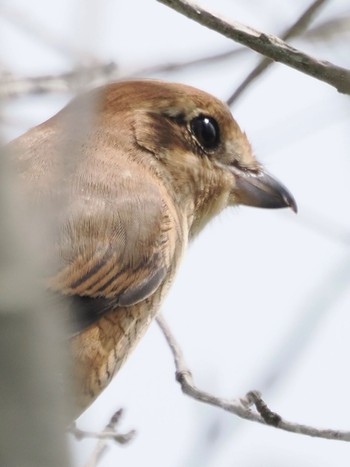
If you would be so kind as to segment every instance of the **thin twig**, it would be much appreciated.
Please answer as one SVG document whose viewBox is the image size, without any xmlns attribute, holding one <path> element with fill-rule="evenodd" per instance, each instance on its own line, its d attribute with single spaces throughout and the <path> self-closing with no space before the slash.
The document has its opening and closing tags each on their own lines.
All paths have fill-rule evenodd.
<svg viewBox="0 0 350 467">
<path fill-rule="evenodd" d="M 25 95 L 46 94 L 44 93 L 75 91 L 83 85 L 89 84 L 90 85 L 103 84 L 117 76 L 117 64 L 111 63 L 95 65 L 90 67 L 81 67 L 66 73 L 36 77 L 16 78 L 9 74 L 4 74 L 0 76 L 0 98 L 11 98 Z"/>
<path fill-rule="evenodd" d="M 104 430 L 100 432 L 96 432 L 92 431 L 82 430 L 76 427 L 72 427 L 70 431 L 75 437 L 79 440 L 86 438 L 90 438 L 102 440 L 111 440 L 115 441 L 120 444 L 126 444 L 131 440 L 134 435 L 133 431 L 128 432 L 124 434 L 120 434 L 110 430 Z"/>
<path fill-rule="evenodd" d="M 69 72 L 53 75 L 47 75 L 31 77 L 16 77 L 8 73 L 3 73 L 0 77 L 0 98 L 15 97 L 26 95 L 44 94 L 48 93 L 74 91 L 82 80 L 89 85 L 101 85 L 116 79 L 149 75 L 160 73 L 166 73 L 186 69 L 191 67 L 211 64 L 246 53 L 247 48 L 242 47 L 214 54 L 196 59 L 187 60 L 162 64 L 156 64 L 152 66 L 130 70 L 121 70 L 113 63 L 102 64 L 76 69 Z M 330 34 L 332 29 L 336 28 L 339 21 L 339 28 L 336 30 L 344 30 L 349 21 L 349 18 L 338 18 L 321 25 L 303 34 L 303 37 L 312 40 L 320 40 L 323 34 Z"/>
<path fill-rule="evenodd" d="M 123 434 L 117 433 L 117 427 L 123 414 L 123 410 L 121 409 L 114 413 L 109 422 L 101 432 L 93 432 L 79 429 L 74 422 L 67 431 L 73 435 L 78 441 L 87 438 L 93 438 L 98 440 L 96 446 L 84 467 L 96 467 L 104 455 L 108 450 L 108 441 L 112 440 L 120 444 L 124 445 L 130 442 L 136 434 L 135 429 Z"/>
<path fill-rule="evenodd" d="M 303 33 L 315 16 L 315 15 L 328 0 L 315 0 L 302 14 L 293 25 L 292 25 L 282 34 L 281 39 L 285 41 Z M 248 75 L 241 84 L 227 100 L 227 104 L 230 106 L 240 97 L 250 84 L 264 72 L 273 62 L 271 59 L 263 58 L 253 70 Z"/>
<path fill-rule="evenodd" d="M 218 407 L 226 411 L 236 415 L 244 419 L 275 427 L 285 431 L 306 435 L 313 437 L 336 440 L 350 441 L 350 432 L 346 431 L 327 429 L 321 429 L 284 420 L 281 416 L 270 410 L 266 405 L 258 391 L 250 391 L 243 398 L 231 400 L 220 398 L 201 390 L 194 385 L 191 373 L 186 364 L 181 350 L 163 317 L 158 314 L 157 321 L 172 352 L 176 369 L 176 380 L 180 383 L 182 391 L 187 395 L 201 402 Z M 256 410 L 251 409 L 253 404 Z"/>
<path fill-rule="evenodd" d="M 92 438 L 100 440 L 111 440 L 115 441 L 120 444 L 125 444 L 131 441 L 135 434 L 135 430 L 130 431 L 122 434 L 117 432 L 116 429 L 120 421 L 121 417 L 123 413 L 122 408 L 115 413 L 113 415 L 103 431 L 99 432 L 96 432 L 84 430 L 78 428 L 75 423 L 68 428 L 68 432 L 75 436 L 76 440 L 81 440 L 87 438 Z"/>
<path fill-rule="evenodd" d="M 84 467 L 97 467 L 99 463 L 103 457 L 107 452 L 109 448 L 106 444 L 101 441 L 100 441 L 91 455 L 89 459 L 84 465 Z"/>
<path fill-rule="evenodd" d="M 137 70 L 131 73 L 131 76 L 140 76 L 166 72 L 172 72 L 174 71 L 188 69 L 188 68 L 211 64 L 219 62 L 223 60 L 242 55 L 242 54 L 246 53 L 247 49 L 242 47 L 237 47 L 227 51 L 221 52 L 198 58 L 194 59 L 168 63 L 162 64 L 157 64 L 149 67 L 137 69 Z"/>
<path fill-rule="evenodd" d="M 290 46 L 279 38 L 270 34 L 260 32 L 243 24 L 233 21 L 228 21 L 212 13 L 200 6 L 195 4 L 189 0 L 156 0 L 170 7 L 189 18 L 225 36 L 250 48 L 275 61 L 280 62 L 306 74 L 314 77 L 334 87 L 340 92 L 346 94 L 350 94 L 350 70 L 335 65 L 329 62 L 319 60 L 305 53 Z"/>
<path fill-rule="evenodd" d="M 72 71 L 54 75 L 48 75 L 28 77 L 16 77 L 9 73 L 3 73 L 0 77 L 0 98 L 12 98 L 27 95 L 41 95 L 54 92 L 60 92 L 75 91 L 82 83 L 91 85 L 101 85 L 116 79 L 150 75 L 158 73 L 163 73 L 186 69 L 191 67 L 210 64 L 240 55 L 246 52 L 245 48 L 241 47 L 226 51 L 195 59 L 164 64 L 157 64 L 143 68 L 136 68 L 135 70 L 121 71 L 115 63 L 110 63 L 94 65 L 89 67 L 81 67 Z"/>
</svg>

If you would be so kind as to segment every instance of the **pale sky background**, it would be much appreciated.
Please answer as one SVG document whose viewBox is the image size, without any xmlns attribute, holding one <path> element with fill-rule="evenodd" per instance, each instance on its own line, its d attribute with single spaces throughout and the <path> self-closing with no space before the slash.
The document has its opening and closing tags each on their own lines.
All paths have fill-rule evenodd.
<svg viewBox="0 0 350 467">
<path fill-rule="evenodd" d="M 198 386 L 223 397 L 239 397 L 251 389 L 261 389 L 270 407 L 289 420 L 327 428 L 350 430 L 350 385 L 348 357 L 350 353 L 350 256 L 349 175 L 350 119 L 349 96 L 340 95 L 329 86 L 277 63 L 234 105 L 233 114 L 250 139 L 260 161 L 292 191 L 299 205 L 299 215 L 286 210 L 269 211 L 244 207 L 227 210 L 206 229 L 189 249 L 174 285 L 163 307 L 164 313 L 181 346 Z M 349 445 L 342 442 L 313 439 L 242 421 L 217 409 L 205 406 L 184 396 L 174 378 L 174 367 L 170 352 L 157 325 L 153 324 L 122 370 L 99 399 L 79 420 L 79 427 L 101 430 L 115 409 L 125 408 L 121 431 L 135 428 L 139 434 L 126 448 L 113 445 L 99 466 L 208 467 L 348 467 L 350 460 Z M 3 0 L 0 9 L 0 61 L 3 70 L 27 76 L 65 72 L 80 63 L 89 64 L 92 60 L 118 63 L 122 77 L 137 69 L 159 63 L 198 57 L 230 49 L 234 43 L 196 24 L 153 0 L 65 0 L 46 2 L 42 0 Z M 278 34 L 291 24 L 310 3 L 304 0 L 209 0 L 200 2 L 226 16 L 264 31 Z M 258 55 L 250 52 L 238 58 L 157 77 L 194 85 L 225 100 L 256 63 Z M 1 135 L 8 140 L 57 112 L 72 96 L 63 93 L 20 99 L 6 103 Z M 316 56 L 350 69 L 349 32 L 314 43 L 299 38 L 292 44 Z M 332 17 L 350 14 L 350 1 L 330 0 L 314 23 L 319 24 Z M 93 440 L 71 443 L 76 466 L 83 466 L 94 446 Z"/>
</svg>

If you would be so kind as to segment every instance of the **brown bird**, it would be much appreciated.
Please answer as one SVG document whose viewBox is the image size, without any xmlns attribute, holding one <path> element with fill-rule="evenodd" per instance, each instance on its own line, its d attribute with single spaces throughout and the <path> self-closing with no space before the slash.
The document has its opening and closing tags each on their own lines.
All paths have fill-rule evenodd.
<svg viewBox="0 0 350 467">
<path fill-rule="evenodd" d="M 111 84 L 78 97 L 51 119 L 32 129 L 9 145 L 31 207 L 45 213 L 48 222 L 55 226 L 45 240 L 43 250 L 50 260 L 50 269 L 46 285 L 56 297 L 64 296 L 74 331 L 71 341 L 78 412 L 83 411 L 107 385 L 133 349 L 156 314 L 172 282 L 187 244 L 214 216 L 226 207 L 241 204 L 267 208 L 296 207 L 294 199 L 284 186 L 268 174 L 256 160 L 246 136 L 232 117 L 227 106 L 207 93 L 185 85 L 149 80 L 138 80 Z"/>
</svg>

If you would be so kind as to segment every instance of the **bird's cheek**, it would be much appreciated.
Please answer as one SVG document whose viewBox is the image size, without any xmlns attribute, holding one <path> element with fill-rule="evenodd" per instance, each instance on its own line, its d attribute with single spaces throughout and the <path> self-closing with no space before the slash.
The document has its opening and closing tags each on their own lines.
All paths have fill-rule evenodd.
<svg viewBox="0 0 350 467">
<path fill-rule="evenodd" d="M 222 185 L 223 187 L 223 191 L 226 192 L 227 206 L 231 206 L 236 205 L 238 204 L 237 191 L 237 185 L 235 176 L 230 172 L 226 172 L 222 178 L 223 178 L 224 182 Z"/>
</svg>

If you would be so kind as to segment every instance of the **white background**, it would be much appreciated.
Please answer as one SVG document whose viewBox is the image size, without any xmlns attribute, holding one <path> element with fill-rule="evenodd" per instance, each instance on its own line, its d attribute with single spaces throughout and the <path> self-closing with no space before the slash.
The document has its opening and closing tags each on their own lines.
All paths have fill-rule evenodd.
<svg viewBox="0 0 350 467">
<path fill-rule="evenodd" d="M 259 160 L 291 190 L 299 204 L 299 213 L 241 208 L 227 210 L 206 229 L 189 249 L 175 283 L 163 307 L 164 313 L 183 350 L 198 386 L 223 397 L 238 397 L 253 389 L 260 389 L 271 408 L 290 420 L 322 427 L 350 429 L 349 335 L 350 331 L 350 219 L 349 96 L 340 95 L 329 86 L 277 63 L 234 105 L 233 114 L 249 137 Z M 113 446 L 100 464 L 104 467 L 149 465 L 156 467 L 252 467 L 297 466 L 314 467 L 349 466 L 349 446 L 342 442 L 313 439 L 238 420 L 233 416 L 191 400 L 182 394 L 175 380 L 172 358 L 158 327 L 154 324 L 110 386 L 78 422 L 80 427 L 101 430 L 116 409 L 123 407 L 126 414 L 120 430 L 137 429 L 138 435 L 128 447 Z M 150 65 L 198 57 L 230 49 L 234 44 L 152 0 L 74 0 L 46 1 L 3 0 L 0 10 L 1 66 L 18 76 L 60 73 L 80 64 L 115 61 L 119 66 L 121 76 Z M 226 16 L 264 31 L 278 34 L 291 24 L 309 4 L 305 1 L 251 0 L 247 1 L 207 0 L 204 4 Z M 237 58 L 156 77 L 188 83 L 226 99 L 257 62 L 257 54 L 250 52 Z M 3 139 L 9 139 L 56 113 L 72 96 L 63 93 L 8 101 L 3 110 Z M 294 45 L 316 56 L 350 68 L 349 32 L 315 42 L 298 39 Z M 315 24 L 335 16 L 350 13 L 349 1 L 333 0 L 322 11 Z M 75 466 L 82 466 L 95 446 L 93 441 L 71 442 Z"/>
</svg>

